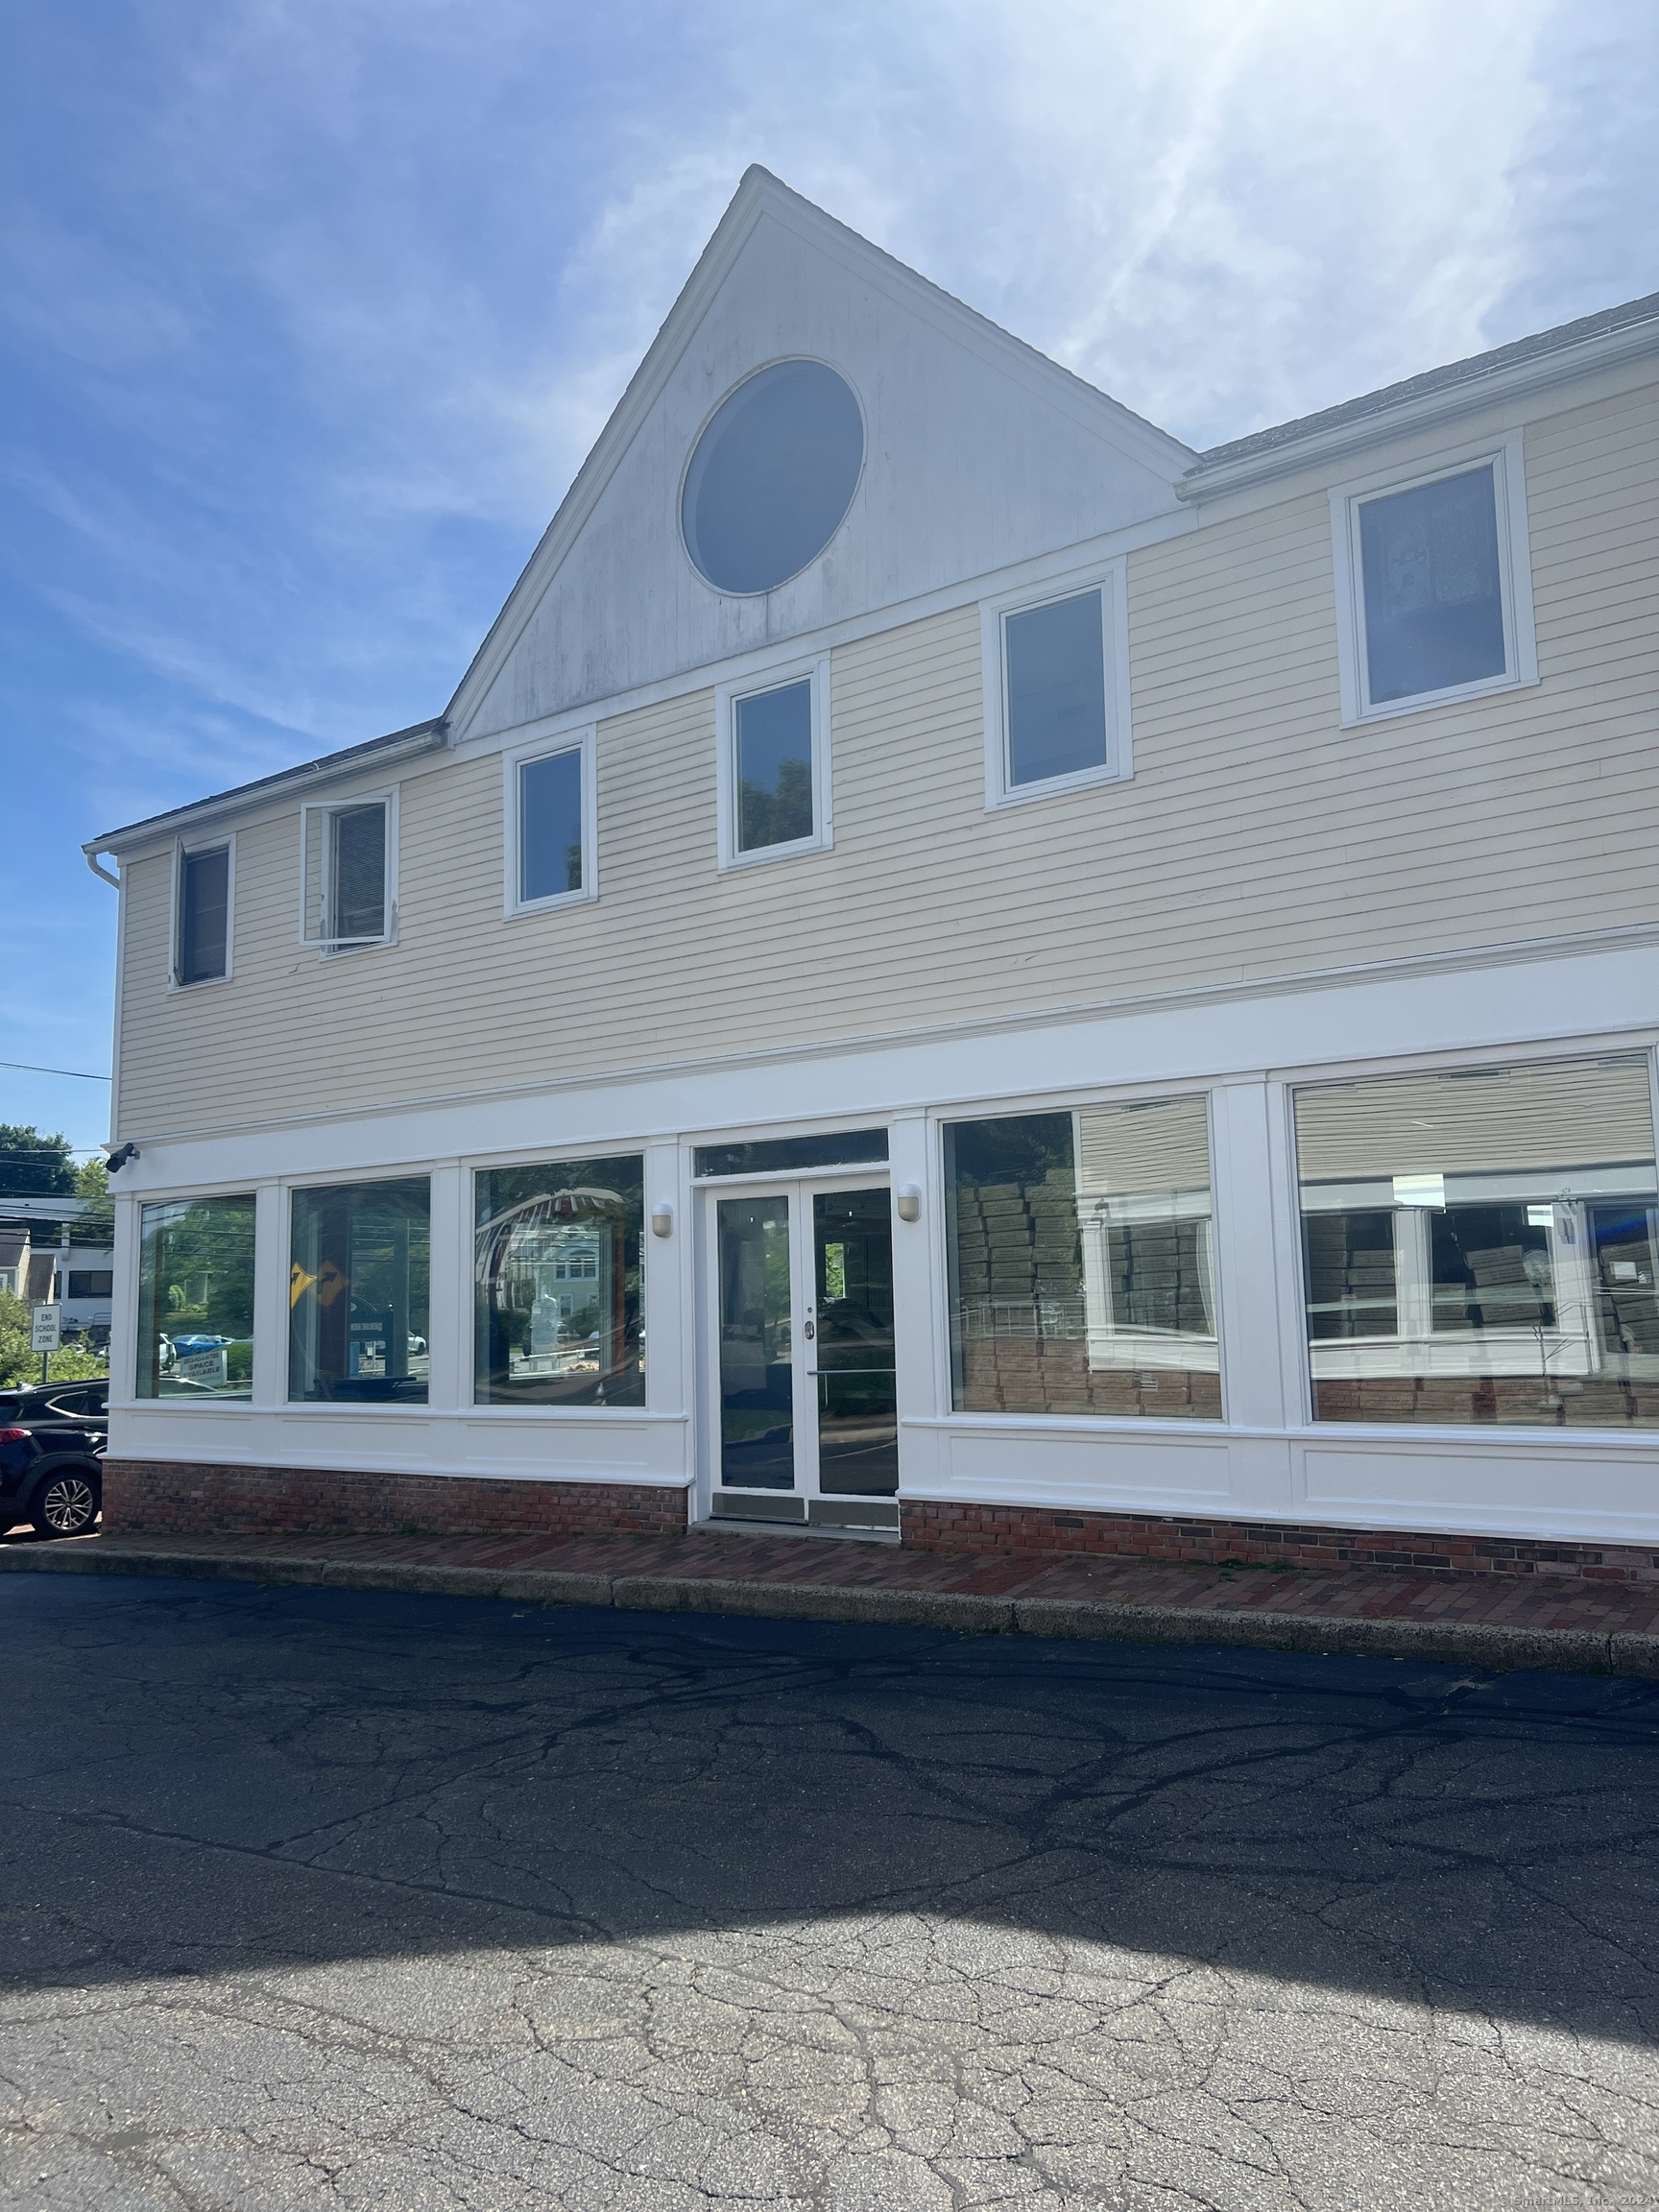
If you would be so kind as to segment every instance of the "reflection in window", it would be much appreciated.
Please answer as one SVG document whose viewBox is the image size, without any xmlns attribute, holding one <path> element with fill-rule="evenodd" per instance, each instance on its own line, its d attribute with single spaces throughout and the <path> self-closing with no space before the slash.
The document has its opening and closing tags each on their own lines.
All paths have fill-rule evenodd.
<svg viewBox="0 0 1659 2212">
<path fill-rule="evenodd" d="M 1502 676 L 1506 666 L 1494 471 L 1490 464 L 1478 469 L 1362 502 L 1359 511 L 1368 693 L 1372 705 Z"/>
<path fill-rule="evenodd" d="M 181 854 L 179 879 L 179 935 L 176 974 L 181 986 L 224 977 L 228 964 L 229 894 L 229 848 L 220 847 L 207 852 Z"/>
<path fill-rule="evenodd" d="M 525 902 L 568 895 L 584 889 L 583 840 L 582 750 L 576 747 L 519 765 L 520 901 Z"/>
<path fill-rule="evenodd" d="M 1204 1100 L 1177 1098 L 952 1124 L 946 1129 L 953 1400 L 958 1410 L 1219 1418 L 1221 1405 L 1214 1283 L 1207 1108 Z"/>
<path fill-rule="evenodd" d="M 1007 724 L 1007 781 L 1013 787 L 1103 768 L 1108 759 L 1105 698 L 1102 595 L 1097 589 L 1005 617 Z"/>
<path fill-rule="evenodd" d="M 428 1391 L 429 1180 L 420 1177 L 301 1190 L 293 1194 L 290 1298 L 289 1399 L 296 1401 L 425 1403 Z"/>
<path fill-rule="evenodd" d="M 252 1396 L 254 1244 L 254 1198 L 250 1194 L 145 1205 L 141 1210 L 136 1397 L 177 1400 L 246 1400 Z"/>
<path fill-rule="evenodd" d="M 637 1154 L 484 1171 L 477 1174 L 474 1261 L 475 1399 L 482 1404 L 643 1406 L 644 1354 L 641 1315 L 643 1159 Z"/>
<path fill-rule="evenodd" d="M 844 378 L 824 363 L 800 359 L 775 363 L 745 379 L 721 405 L 699 439 L 686 475 L 681 506 L 685 546 L 701 573 L 721 592 L 766 592 L 797 574 L 822 552 L 845 517 L 858 483 L 864 449 L 863 422 L 857 403 Z"/>
<path fill-rule="evenodd" d="M 887 1161 L 889 1154 L 888 1130 L 884 1127 L 697 1147 L 694 1156 L 694 1172 L 699 1178 L 763 1173 Z"/>
<path fill-rule="evenodd" d="M 812 777 L 812 685 L 805 679 L 735 701 L 736 850 L 746 852 L 809 839 L 814 833 Z"/>
<path fill-rule="evenodd" d="M 1651 1425 L 1659 1415 L 1659 1310 L 1655 1290 L 1659 1205 L 1647 1061 L 1637 1056 L 1379 1079 L 1300 1092 L 1296 1118 L 1314 1411 L 1318 1419 L 1582 1426 Z"/>
<path fill-rule="evenodd" d="M 717 1206 L 716 1240 L 719 1293 L 720 1479 L 727 1487 L 788 1490 L 795 1486 L 792 1339 L 788 1198 L 780 1196 L 722 1199 Z"/>
<path fill-rule="evenodd" d="M 332 818 L 330 907 L 333 935 L 342 942 L 377 938 L 385 932 L 386 811 L 382 802 L 339 809 Z"/>
</svg>

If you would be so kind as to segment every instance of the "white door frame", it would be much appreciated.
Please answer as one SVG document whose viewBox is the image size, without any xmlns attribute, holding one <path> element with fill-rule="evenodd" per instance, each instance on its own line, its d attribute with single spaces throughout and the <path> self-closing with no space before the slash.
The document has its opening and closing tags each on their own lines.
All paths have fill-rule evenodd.
<svg viewBox="0 0 1659 2212">
<path fill-rule="evenodd" d="M 891 1190 L 890 1163 L 883 1161 L 845 1166 L 696 1179 L 693 1186 L 702 1211 L 700 1293 L 704 1325 L 699 1331 L 703 1419 L 698 1424 L 708 1496 L 739 1499 L 795 1498 L 805 1507 L 819 1497 L 816 1364 L 810 1354 L 816 1332 L 816 1290 L 812 1199 L 821 1190 Z M 720 1270 L 718 1205 L 724 1199 L 750 1199 L 781 1196 L 789 1200 L 791 1393 L 795 1480 L 792 1489 L 726 1488 L 722 1482 Z M 811 1322 L 814 1338 L 805 1334 Z"/>
</svg>

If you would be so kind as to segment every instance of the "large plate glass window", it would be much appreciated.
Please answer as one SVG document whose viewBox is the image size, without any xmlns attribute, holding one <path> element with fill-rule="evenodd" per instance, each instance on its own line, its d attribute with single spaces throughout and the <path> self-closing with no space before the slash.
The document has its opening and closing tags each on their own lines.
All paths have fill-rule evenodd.
<svg viewBox="0 0 1659 2212">
<path fill-rule="evenodd" d="M 1336 540 L 1338 604 L 1343 633 L 1343 721 L 1396 713 L 1437 700 L 1471 695 L 1536 679 L 1523 467 L 1518 438 L 1498 451 L 1413 482 L 1349 487 L 1332 494 Z"/>
<path fill-rule="evenodd" d="M 185 986 L 225 978 L 228 972 L 231 866 L 231 848 L 227 843 L 201 850 L 179 849 L 177 866 L 176 928 L 174 981 Z"/>
<path fill-rule="evenodd" d="M 1221 1409 L 1207 1105 L 1202 1096 L 1125 1103 L 946 1124 L 945 1144 L 953 1406 L 960 1411 L 1218 1418 Z"/>
<path fill-rule="evenodd" d="M 475 1363 L 474 1397 L 479 1404 L 639 1407 L 645 1403 L 642 1308 L 643 1157 L 636 1154 L 481 1171 L 477 1174 L 474 1261 Z"/>
<path fill-rule="evenodd" d="M 329 952 L 388 942 L 396 933 L 395 868 L 396 849 L 396 810 L 391 799 L 380 797 L 333 805 L 306 805 L 302 810 L 301 863 L 302 879 L 301 940 Z"/>
<path fill-rule="evenodd" d="M 858 403 L 844 378 L 822 361 L 796 359 L 772 364 L 746 378 L 722 403 L 700 436 L 687 469 L 682 495 L 682 525 L 687 552 L 702 575 L 722 593 L 764 593 L 786 582 L 817 559 L 840 527 L 856 491 L 864 456 L 864 426 Z"/>
<path fill-rule="evenodd" d="M 249 1399 L 252 1395 L 254 1285 L 254 1199 L 252 1193 L 147 1204 L 140 1213 L 136 1397 L 199 1402 Z"/>
<path fill-rule="evenodd" d="M 429 1371 L 428 1318 L 430 1268 L 429 1181 L 424 1176 L 296 1190 L 293 1194 L 290 1284 L 289 1397 L 292 1401 L 414 1404 L 426 1402 Z"/>
<path fill-rule="evenodd" d="M 1295 1109 L 1313 1413 L 1321 1421 L 1646 1428 L 1659 1422 L 1659 1211 L 1647 1057 L 1635 1054 L 1371 1079 L 1300 1091 Z"/>
</svg>

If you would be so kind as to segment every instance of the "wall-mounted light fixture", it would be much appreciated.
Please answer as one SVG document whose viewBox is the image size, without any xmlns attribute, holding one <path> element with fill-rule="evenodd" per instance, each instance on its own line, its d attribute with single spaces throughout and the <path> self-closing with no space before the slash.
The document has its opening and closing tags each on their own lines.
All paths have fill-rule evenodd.
<svg viewBox="0 0 1659 2212">
<path fill-rule="evenodd" d="M 661 1239 L 668 1238 L 673 1234 L 674 1218 L 674 1209 L 668 1201 L 661 1201 L 653 1207 L 650 1218 L 652 1233 Z"/>
<path fill-rule="evenodd" d="M 922 1190 L 920 1186 L 914 1183 L 905 1183 L 899 1188 L 896 1198 L 897 1213 L 902 1220 L 913 1223 L 920 1218 L 922 1208 Z"/>
</svg>

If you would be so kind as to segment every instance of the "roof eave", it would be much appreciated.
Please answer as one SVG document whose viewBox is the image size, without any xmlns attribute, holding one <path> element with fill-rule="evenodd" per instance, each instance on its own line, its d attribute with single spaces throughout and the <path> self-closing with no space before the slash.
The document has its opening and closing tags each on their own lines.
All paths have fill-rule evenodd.
<svg viewBox="0 0 1659 2212">
<path fill-rule="evenodd" d="M 1270 481 L 1316 466 L 1323 461 L 1387 441 L 1421 425 L 1475 412 L 1523 393 L 1541 390 L 1659 349 L 1659 319 L 1607 333 L 1523 362 L 1508 364 L 1432 393 L 1413 395 L 1347 422 L 1332 424 L 1264 451 L 1205 469 L 1201 463 L 1174 485 L 1183 501 L 1192 502 Z"/>
<path fill-rule="evenodd" d="M 150 843 L 303 791 L 321 789 L 361 774 L 445 747 L 448 737 L 447 723 L 439 718 L 381 742 L 351 749 L 345 755 L 327 757 L 111 831 L 82 844 L 88 860 L 103 853 L 119 857 L 122 850 Z"/>
</svg>

